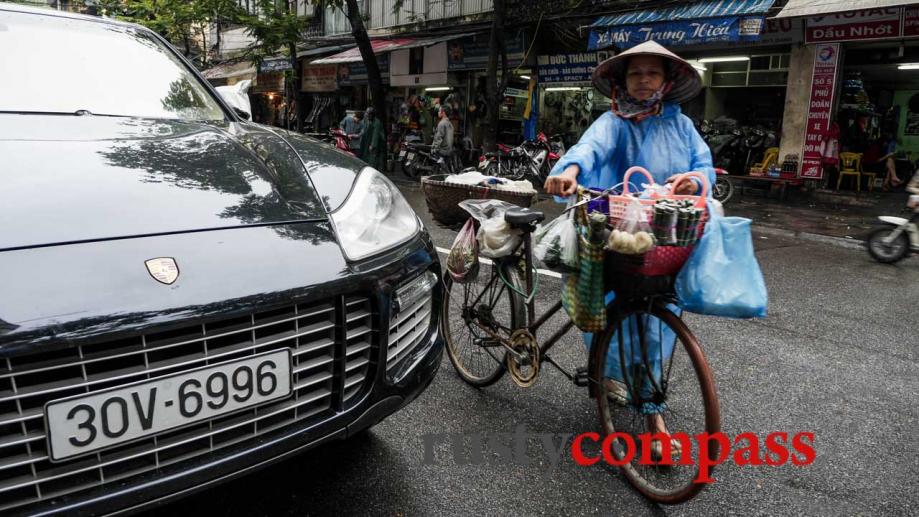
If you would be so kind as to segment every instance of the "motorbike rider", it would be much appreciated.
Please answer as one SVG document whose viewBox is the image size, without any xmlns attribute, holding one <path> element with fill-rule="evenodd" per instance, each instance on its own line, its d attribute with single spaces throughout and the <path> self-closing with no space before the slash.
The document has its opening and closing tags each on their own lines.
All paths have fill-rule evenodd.
<svg viewBox="0 0 919 517">
<path fill-rule="evenodd" d="M 452 122 L 450 121 L 451 109 L 448 105 L 442 105 L 438 113 L 439 121 L 436 127 L 433 139 L 432 148 L 432 153 L 438 161 L 446 159 L 449 160 L 454 148 L 454 128 Z"/>
</svg>

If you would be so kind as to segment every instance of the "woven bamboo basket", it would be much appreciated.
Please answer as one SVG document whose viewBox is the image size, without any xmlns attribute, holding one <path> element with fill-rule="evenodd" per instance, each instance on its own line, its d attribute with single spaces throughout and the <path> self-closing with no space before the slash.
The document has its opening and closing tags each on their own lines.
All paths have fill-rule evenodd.
<svg viewBox="0 0 919 517">
<path fill-rule="evenodd" d="M 524 193 L 479 186 L 474 186 L 449 183 L 444 181 L 445 175 L 421 177 L 421 185 L 428 208 L 435 221 L 446 226 L 453 226 L 463 223 L 469 218 L 469 214 L 457 204 L 467 199 L 495 199 L 505 201 L 523 207 L 530 207 L 537 193 Z"/>
</svg>

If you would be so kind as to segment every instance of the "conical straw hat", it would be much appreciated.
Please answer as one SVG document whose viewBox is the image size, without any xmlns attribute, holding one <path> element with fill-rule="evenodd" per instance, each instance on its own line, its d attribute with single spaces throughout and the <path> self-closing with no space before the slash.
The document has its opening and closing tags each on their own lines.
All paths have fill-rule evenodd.
<svg viewBox="0 0 919 517">
<path fill-rule="evenodd" d="M 649 41 L 638 45 L 600 63 L 593 72 L 592 80 L 595 88 L 608 97 L 612 97 L 612 86 L 617 79 L 623 81 L 627 64 L 630 57 L 642 55 L 658 56 L 664 58 L 669 67 L 669 79 L 673 82 L 673 86 L 663 100 L 668 102 L 683 103 L 693 98 L 701 91 L 702 83 L 699 73 L 686 61 L 654 41 Z"/>
</svg>

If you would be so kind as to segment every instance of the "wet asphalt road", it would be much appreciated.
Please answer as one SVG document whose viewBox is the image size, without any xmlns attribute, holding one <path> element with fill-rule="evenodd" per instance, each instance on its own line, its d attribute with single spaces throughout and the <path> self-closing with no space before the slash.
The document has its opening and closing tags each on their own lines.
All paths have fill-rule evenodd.
<svg viewBox="0 0 919 517">
<path fill-rule="evenodd" d="M 730 436 L 749 431 L 764 436 L 772 431 L 815 432 L 816 461 L 808 467 L 722 467 L 714 472 L 717 482 L 688 504 L 669 508 L 650 504 L 630 488 L 618 472 L 604 467 L 583 468 L 564 457 L 554 469 L 547 457 L 529 467 L 503 464 L 458 465 L 443 445 L 434 449 L 436 465 L 424 464 L 424 433 L 512 433 L 519 424 L 534 432 L 557 435 L 598 430 L 595 404 L 577 387 L 552 368 L 544 369 L 534 387 L 519 389 L 507 378 L 479 392 L 458 379 L 446 356 L 432 386 L 411 405 L 355 439 L 322 447 L 249 476 L 198 494 L 152 512 L 164 515 L 703 515 L 916 515 L 919 498 L 919 455 L 915 433 L 919 417 L 919 345 L 914 308 L 919 307 L 919 260 L 911 259 L 892 267 L 874 263 L 863 250 L 756 234 L 756 248 L 770 293 L 770 317 L 757 321 L 734 321 L 690 315 L 685 318 L 702 342 L 717 383 L 724 431 Z M 406 187 L 403 192 L 426 222 L 438 246 L 449 248 L 454 234 L 432 224 L 419 190 Z M 580 337 L 571 333 L 556 348 L 553 357 L 572 368 L 586 361 Z M 555 302 L 559 292 L 558 279 L 543 278 L 537 312 Z M 548 201 L 538 207 L 558 211 Z"/>
</svg>

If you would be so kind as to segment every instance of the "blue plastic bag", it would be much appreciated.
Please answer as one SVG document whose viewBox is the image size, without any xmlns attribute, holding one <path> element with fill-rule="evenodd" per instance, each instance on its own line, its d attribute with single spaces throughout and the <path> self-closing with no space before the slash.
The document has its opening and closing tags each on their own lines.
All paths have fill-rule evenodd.
<svg viewBox="0 0 919 517">
<path fill-rule="evenodd" d="M 703 235 L 676 279 L 675 288 L 679 306 L 685 310 L 700 314 L 736 318 L 766 317 L 768 296 L 763 276 L 754 254 L 749 219 L 737 217 L 724 217 L 710 209 L 710 217 Z"/>
</svg>

